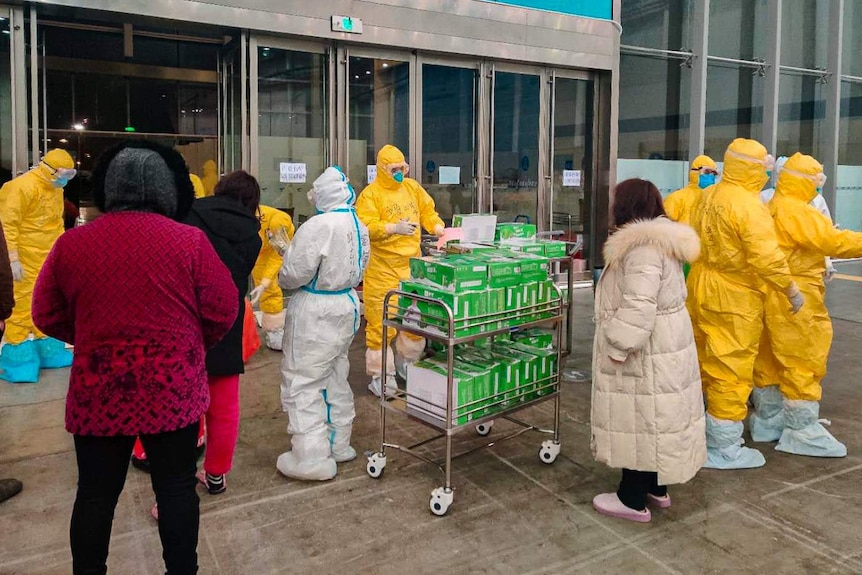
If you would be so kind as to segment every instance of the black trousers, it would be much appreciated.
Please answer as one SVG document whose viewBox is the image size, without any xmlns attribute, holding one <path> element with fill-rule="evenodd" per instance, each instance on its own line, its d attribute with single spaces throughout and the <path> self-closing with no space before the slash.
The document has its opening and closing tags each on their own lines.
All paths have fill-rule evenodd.
<svg viewBox="0 0 862 575">
<path fill-rule="evenodd" d="M 622 476 L 617 493 L 619 498 L 623 504 L 630 508 L 638 510 L 645 510 L 647 501 L 647 493 L 659 497 L 667 496 L 667 487 L 658 485 L 658 477 L 656 472 L 648 472 L 626 469 L 622 469 Z"/>
<path fill-rule="evenodd" d="M 107 561 L 114 511 L 124 486 L 135 436 L 100 437 L 74 435 L 79 476 L 77 494 L 70 525 L 70 537 L 74 575 L 103 575 L 107 573 Z M 199 522 L 199 498 L 196 492 L 196 447 L 199 422 L 185 428 L 154 435 L 142 435 L 141 439 L 150 463 L 152 485 L 159 508 L 159 532 L 163 548 L 163 555 L 168 575 L 184 575 L 197 573 L 197 550 Z"/>
</svg>

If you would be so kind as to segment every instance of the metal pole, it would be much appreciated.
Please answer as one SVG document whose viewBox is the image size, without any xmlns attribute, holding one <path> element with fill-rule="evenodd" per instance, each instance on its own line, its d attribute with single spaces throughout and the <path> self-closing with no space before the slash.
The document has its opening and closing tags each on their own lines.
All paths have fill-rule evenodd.
<svg viewBox="0 0 862 575">
<path fill-rule="evenodd" d="M 827 87 L 826 115 L 824 126 L 825 133 L 823 162 L 826 173 L 831 177 L 827 180 L 823 195 L 827 203 L 832 209 L 837 218 L 840 214 L 836 214 L 836 189 L 839 158 L 840 132 L 840 113 L 842 86 L 841 78 L 843 47 L 843 23 L 845 0 L 832 0 L 829 5 L 829 27 L 828 68 L 831 72 L 831 77 Z"/>
<path fill-rule="evenodd" d="M 781 47 L 782 10 L 783 0 L 769 0 L 768 7 L 768 43 L 766 60 L 771 64 L 766 71 L 766 79 L 764 91 L 763 138 L 763 144 L 773 154 L 777 154 L 778 136 L 778 123 L 779 93 L 781 66 L 780 67 Z"/>
<path fill-rule="evenodd" d="M 40 119 L 45 122 L 46 118 L 40 118 L 39 109 L 39 50 L 37 20 L 37 12 L 35 6 L 30 6 L 30 89 L 31 99 L 30 103 L 31 109 L 31 147 L 32 165 L 36 165 L 39 161 L 39 141 Z"/>
<path fill-rule="evenodd" d="M 690 116 L 689 161 L 703 153 L 705 143 L 706 99 L 708 68 L 708 41 L 710 0 L 703 0 L 694 3 L 694 12 L 692 20 L 691 37 L 698 40 L 694 44 L 692 65 L 691 90 L 690 98 L 691 102 Z"/>
</svg>

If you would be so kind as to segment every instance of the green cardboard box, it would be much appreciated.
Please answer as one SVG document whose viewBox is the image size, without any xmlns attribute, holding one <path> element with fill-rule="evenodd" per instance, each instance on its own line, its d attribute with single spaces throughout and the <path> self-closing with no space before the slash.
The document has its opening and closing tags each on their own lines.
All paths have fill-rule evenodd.
<svg viewBox="0 0 862 575">
<path fill-rule="evenodd" d="M 488 413 L 489 398 L 493 395 L 494 380 L 495 376 L 491 367 L 484 366 L 462 359 L 463 353 L 457 354 L 453 365 L 455 370 L 470 376 L 473 388 L 471 404 L 464 404 L 461 413 L 472 419 L 484 416 Z M 435 357 L 427 361 L 447 370 L 447 361 L 445 355 Z"/>
<path fill-rule="evenodd" d="M 535 395 L 527 398 L 527 401 L 540 396 L 548 395 L 552 390 L 553 379 L 557 372 L 557 354 L 556 350 L 547 348 L 542 349 L 518 343 L 514 343 L 512 347 L 518 350 L 536 357 L 534 364 L 534 378 L 532 382 L 536 391 Z"/>
<path fill-rule="evenodd" d="M 535 237 L 537 232 L 536 225 L 517 222 L 508 222 L 506 223 L 498 223 L 496 227 L 495 236 L 495 240 L 500 241 L 505 241 L 517 238 L 529 239 Z"/>
<path fill-rule="evenodd" d="M 482 365 L 497 365 L 498 378 L 495 385 L 494 393 L 497 397 L 496 402 L 502 401 L 502 405 L 497 406 L 498 408 L 510 405 L 515 402 L 515 391 L 521 385 L 522 369 L 518 359 L 504 355 L 497 354 L 489 348 L 475 347 L 467 351 L 462 352 L 465 358 L 475 362 L 483 362 Z"/>
<path fill-rule="evenodd" d="M 436 257 L 430 256 L 410 259 L 411 280 L 427 282 L 454 291 L 480 290 L 487 287 L 487 265 L 483 262 L 452 255 L 454 256 Z"/>
<path fill-rule="evenodd" d="M 517 392 L 519 394 L 526 394 L 516 399 L 517 402 L 527 401 L 526 399 L 535 388 L 535 376 L 534 371 L 538 366 L 538 358 L 533 355 L 514 348 L 513 343 L 495 342 L 491 347 L 491 351 L 500 356 L 506 357 L 516 360 L 519 373 Z"/>
<path fill-rule="evenodd" d="M 520 271 L 521 283 L 525 283 L 533 281 L 544 281 L 548 279 L 550 267 L 550 260 L 543 256 L 520 252 L 514 252 L 510 257 L 518 262 L 520 266 Z"/>
<path fill-rule="evenodd" d="M 487 313 L 488 301 L 487 291 L 476 291 L 454 292 L 437 286 L 415 282 L 402 282 L 400 290 L 441 301 L 449 306 L 453 313 L 455 337 L 464 337 L 492 331 L 497 328 L 497 324 L 493 321 L 480 326 L 474 318 Z M 448 335 L 447 316 L 445 309 L 441 305 L 420 301 L 415 304 L 420 316 L 420 327 L 436 332 L 442 335 Z"/>
<path fill-rule="evenodd" d="M 514 252 L 526 253 L 545 257 L 546 248 L 543 244 L 530 241 L 525 243 L 515 242 L 507 245 L 508 249 Z"/>
<path fill-rule="evenodd" d="M 507 256 L 500 255 L 496 252 L 492 254 L 484 253 L 475 255 L 475 257 L 485 263 L 487 267 L 487 282 L 489 287 L 494 288 L 504 288 L 518 285 L 523 282 L 522 275 L 522 267 L 519 261 Z"/>
<path fill-rule="evenodd" d="M 512 340 L 518 343 L 541 349 L 547 349 L 552 347 L 553 343 L 553 332 L 549 330 L 540 328 L 530 328 L 525 330 L 517 331 L 512 334 Z"/>
<path fill-rule="evenodd" d="M 538 240 L 538 244 L 543 246 L 544 250 L 543 256 L 550 258 L 563 258 L 567 256 L 567 246 L 566 242 L 555 240 Z"/>
</svg>

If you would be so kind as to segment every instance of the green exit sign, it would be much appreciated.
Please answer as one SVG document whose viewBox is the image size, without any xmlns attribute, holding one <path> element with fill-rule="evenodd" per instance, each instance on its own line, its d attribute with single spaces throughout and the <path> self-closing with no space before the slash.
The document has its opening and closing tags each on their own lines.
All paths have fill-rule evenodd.
<svg viewBox="0 0 862 575">
<path fill-rule="evenodd" d="M 345 16 L 333 15 L 331 18 L 331 27 L 332 31 L 337 32 L 356 34 L 361 34 L 363 31 L 363 24 L 361 19 Z"/>
</svg>

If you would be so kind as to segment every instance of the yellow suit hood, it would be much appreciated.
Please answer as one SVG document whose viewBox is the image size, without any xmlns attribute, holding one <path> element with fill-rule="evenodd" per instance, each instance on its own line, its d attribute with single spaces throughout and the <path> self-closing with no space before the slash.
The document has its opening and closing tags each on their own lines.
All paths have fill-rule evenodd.
<svg viewBox="0 0 862 575">
<path fill-rule="evenodd" d="M 377 172 L 376 181 L 382 188 L 390 190 L 398 189 L 402 184 L 395 181 L 389 171 L 391 168 L 400 166 L 405 168 L 405 177 L 406 179 L 408 166 L 404 155 L 397 147 L 390 145 L 386 145 L 378 152 L 377 163 Z"/>
<path fill-rule="evenodd" d="M 800 200 L 807 204 L 817 196 L 817 187 L 814 181 L 798 174 L 803 174 L 814 176 L 823 173 L 823 166 L 815 158 L 798 152 L 788 159 L 779 175 L 776 190 L 776 195 Z"/>
<path fill-rule="evenodd" d="M 700 155 L 692 162 L 689 174 L 689 185 L 700 190 L 699 183 L 700 170 L 704 168 L 711 168 L 717 171 L 717 165 L 711 157 L 704 155 Z"/>
<path fill-rule="evenodd" d="M 725 155 L 722 181 L 731 184 L 737 185 L 754 194 L 759 194 L 763 187 L 769 180 L 765 165 L 768 155 L 766 148 L 758 142 L 753 140 L 738 138 L 731 143 Z"/>
</svg>

